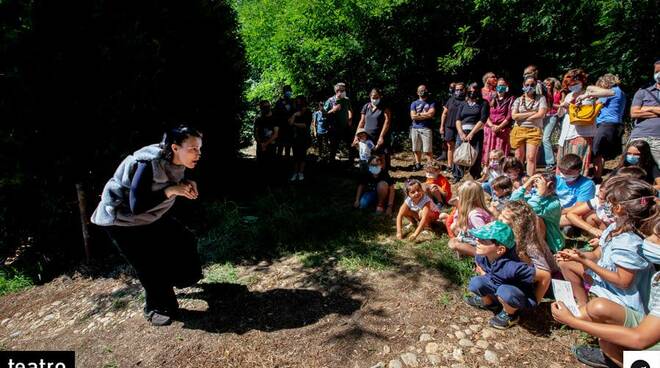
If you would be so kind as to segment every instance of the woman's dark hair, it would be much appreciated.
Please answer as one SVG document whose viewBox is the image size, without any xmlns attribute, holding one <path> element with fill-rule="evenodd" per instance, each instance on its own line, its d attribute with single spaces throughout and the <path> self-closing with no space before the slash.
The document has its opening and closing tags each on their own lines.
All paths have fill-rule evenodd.
<svg viewBox="0 0 660 368">
<path fill-rule="evenodd" d="M 174 153 L 172 149 L 172 144 L 182 145 L 183 142 L 190 137 L 194 137 L 201 138 L 203 137 L 202 133 L 196 129 L 191 127 L 184 124 L 182 124 L 175 128 L 171 129 L 165 132 L 162 140 L 160 144 L 160 148 L 162 149 L 162 157 L 168 161 L 172 161 Z"/>
<path fill-rule="evenodd" d="M 644 181 L 630 178 L 627 180 L 620 180 L 607 187 L 606 201 L 611 203 L 613 206 L 618 205 L 622 206 L 624 210 L 622 214 L 616 217 L 616 228 L 610 233 L 609 237 L 626 232 L 634 232 L 647 235 L 652 234 L 652 230 L 655 225 L 660 219 L 660 208 L 656 202 L 656 191 L 654 187 Z"/>
<path fill-rule="evenodd" d="M 481 92 L 479 86 L 476 82 L 475 82 L 468 84 L 466 96 L 471 99 L 477 102 L 481 102 L 482 98 Z"/>
<path fill-rule="evenodd" d="M 502 165 L 502 169 L 504 173 L 512 169 L 516 169 L 520 171 L 520 173 L 524 173 L 524 167 L 522 162 L 516 158 L 514 157 L 506 157 L 503 162 Z"/>
<path fill-rule="evenodd" d="M 637 166 L 645 170 L 647 174 L 652 172 L 653 168 L 653 165 L 655 165 L 649 144 L 643 140 L 635 140 L 628 143 L 623 153 L 619 164 L 617 168 L 621 168 L 629 166 L 633 166 L 626 162 L 626 157 L 628 148 L 633 147 L 637 149 L 640 153 L 640 160 L 638 164 L 634 166 Z"/>
</svg>

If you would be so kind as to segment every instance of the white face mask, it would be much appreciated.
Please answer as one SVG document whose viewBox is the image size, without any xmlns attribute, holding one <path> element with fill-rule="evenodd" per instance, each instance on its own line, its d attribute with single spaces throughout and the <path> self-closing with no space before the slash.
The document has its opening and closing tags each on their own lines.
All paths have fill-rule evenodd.
<svg viewBox="0 0 660 368">
<path fill-rule="evenodd" d="M 340 98 L 346 98 L 347 95 L 345 91 L 344 91 L 340 93 Z"/>
<path fill-rule="evenodd" d="M 426 174 L 426 178 L 429 178 L 434 179 L 438 177 L 438 175 L 434 173 L 427 172 Z"/>
<path fill-rule="evenodd" d="M 376 99 L 372 98 L 371 101 L 371 103 L 375 106 L 377 106 L 379 104 L 380 100 L 381 99 Z"/>
<path fill-rule="evenodd" d="M 563 177 L 566 182 L 572 182 L 576 180 L 579 176 L 580 175 L 566 175 L 562 173 L 561 175 L 562 179 Z"/>
<path fill-rule="evenodd" d="M 650 262 L 656 264 L 660 264 L 660 244 L 656 244 L 649 241 L 645 238 L 642 245 L 642 254 L 645 259 Z"/>
<path fill-rule="evenodd" d="M 582 90 L 582 85 L 581 83 L 577 83 L 577 84 L 568 87 L 571 92 L 578 92 Z"/>
<path fill-rule="evenodd" d="M 380 166 L 370 165 L 369 168 L 369 172 L 374 175 L 378 175 L 381 171 L 381 167 Z"/>
</svg>

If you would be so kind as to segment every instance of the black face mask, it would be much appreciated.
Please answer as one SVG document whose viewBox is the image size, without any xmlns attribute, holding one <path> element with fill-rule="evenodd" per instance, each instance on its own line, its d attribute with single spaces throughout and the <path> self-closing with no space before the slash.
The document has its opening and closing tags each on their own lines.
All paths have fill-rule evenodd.
<svg viewBox="0 0 660 368">
<path fill-rule="evenodd" d="M 425 91 L 420 92 L 419 95 L 421 97 L 428 97 L 430 95 L 428 91 L 425 90 Z"/>
<path fill-rule="evenodd" d="M 463 100 L 465 97 L 465 93 L 462 89 L 461 91 L 455 91 L 454 94 L 455 98 L 459 100 Z"/>
<path fill-rule="evenodd" d="M 471 91 L 470 92 L 469 91 L 467 95 L 470 99 L 474 99 L 473 100 L 478 98 L 478 92 L 476 91 Z"/>
</svg>

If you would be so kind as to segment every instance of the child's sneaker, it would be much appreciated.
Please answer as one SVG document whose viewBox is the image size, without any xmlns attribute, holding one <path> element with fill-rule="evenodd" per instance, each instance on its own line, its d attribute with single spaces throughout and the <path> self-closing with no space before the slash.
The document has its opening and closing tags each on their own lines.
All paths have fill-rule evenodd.
<svg viewBox="0 0 660 368">
<path fill-rule="evenodd" d="M 295 182 L 294 181 L 298 180 L 299 175 L 297 174 L 299 173 L 295 173 L 290 177 L 289 181 L 291 182 Z"/>
<path fill-rule="evenodd" d="M 304 181 L 304 175 L 301 171 L 299 174 L 298 172 L 298 180 L 300 181 Z"/>
<path fill-rule="evenodd" d="M 492 318 L 489 323 L 492 327 L 499 329 L 507 329 L 518 323 L 519 317 L 517 313 L 513 315 L 509 315 L 505 310 L 503 310 Z"/>
<path fill-rule="evenodd" d="M 488 305 L 485 305 L 482 300 L 478 295 L 472 295 L 464 298 L 464 301 L 470 306 L 484 310 L 489 310 L 496 314 L 500 311 L 501 307 L 500 303 L 496 302 Z"/>
<path fill-rule="evenodd" d="M 576 359 L 582 363 L 591 367 L 601 367 L 605 368 L 612 367 L 619 367 L 612 360 L 605 356 L 599 347 L 583 345 L 578 346 L 573 346 L 571 350 Z"/>
</svg>

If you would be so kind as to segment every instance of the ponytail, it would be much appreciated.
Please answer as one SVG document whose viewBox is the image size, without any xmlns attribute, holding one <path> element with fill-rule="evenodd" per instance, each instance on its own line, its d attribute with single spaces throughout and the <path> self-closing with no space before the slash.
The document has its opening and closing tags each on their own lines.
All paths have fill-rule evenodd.
<svg viewBox="0 0 660 368">
<path fill-rule="evenodd" d="M 171 129 L 167 131 L 163 134 L 163 138 L 160 144 L 160 148 L 162 149 L 162 158 L 168 161 L 173 161 L 174 153 L 172 149 L 172 144 L 182 145 L 182 144 L 187 138 L 192 137 L 202 138 L 202 133 L 196 129 L 189 126 L 185 124 L 181 124 L 176 128 Z"/>
</svg>

